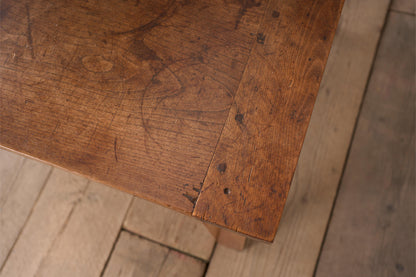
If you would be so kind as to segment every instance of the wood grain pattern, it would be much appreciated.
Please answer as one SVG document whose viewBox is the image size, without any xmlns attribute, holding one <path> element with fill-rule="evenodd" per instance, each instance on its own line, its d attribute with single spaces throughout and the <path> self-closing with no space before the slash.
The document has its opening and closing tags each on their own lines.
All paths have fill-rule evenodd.
<svg viewBox="0 0 416 277">
<path fill-rule="evenodd" d="M 59 234 L 61 229 L 78 199 L 82 197 L 83 192 L 87 186 L 88 181 L 86 179 L 76 176 L 54 169 L 26 225 L 6 262 L 0 272 L 0 277 L 13 276 L 34 276 L 44 255 L 46 254 L 53 243 L 55 237 Z"/>
<path fill-rule="evenodd" d="M 253 49 L 227 120 L 194 210 L 193 215 L 202 219 L 262 240 L 273 241 L 286 199 L 299 156 L 311 114 L 342 7 L 344 1 L 323 0 L 306 2 L 301 0 L 276 1 L 270 0 L 264 18 L 258 32 L 257 42 Z"/>
<path fill-rule="evenodd" d="M 415 16 L 391 12 L 381 42 L 354 138 L 349 159 L 341 185 L 318 267 L 316 277 L 336 276 L 415 276 L 415 116 L 415 32 Z"/>
<path fill-rule="evenodd" d="M 335 196 L 344 166 L 345 160 L 361 102 L 366 86 L 380 34 L 389 6 L 389 0 L 350 0 L 345 2 L 338 29 L 328 61 L 316 102 L 297 168 L 279 228 L 274 243 L 270 245 L 250 242 L 244 251 L 239 252 L 221 246 L 217 246 L 208 268 L 207 277 L 227 276 L 232 277 L 268 276 L 297 277 L 308 277 L 313 276 Z"/>
<path fill-rule="evenodd" d="M 0 8 L 1 17 L 0 40 L 0 145 L 35 157 L 184 213 L 263 240 L 273 241 L 299 155 L 342 6 L 343 0 L 321 0 L 305 2 L 300 0 L 194 1 L 176 0 L 139 1 L 127 0 L 116 4 L 112 1 L 24 1 L 2 0 Z"/>
<path fill-rule="evenodd" d="M 2 159 L 0 161 L 0 177 L 1 175 L 0 184 L 0 204 L 4 204 L 8 197 L 8 191 L 12 190 L 12 186 L 18 175 L 20 170 L 23 165 L 24 161 L 24 157 L 12 153 L 4 150 L 0 150 L 1 155 Z"/>
<path fill-rule="evenodd" d="M 0 150 L 0 268 L 1 268 L 29 216 L 33 206 L 42 190 L 51 170 L 50 166 L 45 165 L 42 163 L 24 158 L 18 155 L 4 150 Z"/>
<path fill-rule="evenodd" d="M 43 0 L 27 1 L 1 0 L 0 54 L 0 102 L 2 113 L 0 119 L 0 144 L 121 189 L 188 214 L 192 213 L 193 201 L 204 177 L 252 46 L 265 3 L 253 1 L 183 1 L 179 0 L 137 1 L 92 1 L 49 1 Z"/>
<path fill-rule="evenodd" d="M 103 277 L 111 277 L 116 276 L 123 277 L 146 276 L 164 277 L 170 276 L 193 277 L 203 276 L 205 267 L 205 263 L 201 261 L 154 243 L 125 232 L 121 233 L 104 274 Z"/>
<path fill-rule="evenodd" d="M 203 260 L 209 261 L 215 243 L 215 239 L 200 221 L 194 218 L 176 212 L 167 208 L 159 206 L 145 200 L 136 198 L 133 202 L 128 212 L 123 225 L 125 229 L 171 248 L 178 249 L 179 251 L 188 253 Z"/>
<path fill-rule="evenodd" d="M 393 0 L 391 7 L 391 9 L 395 11 L 407 13 L 416 14 L 416 5 L 415 1 L 411 0 Z"/>
<path fill-rule="evenodd" d="M 130 200 L 132 196 L 100 184 L 89 182 L 85 179 L 60 170 L 54 169 L 27 223 L 3 267 L 0 272 L 0 277 L 19 276 L 98 276 L 102 270 L 119 231 Z"/>
</svg>

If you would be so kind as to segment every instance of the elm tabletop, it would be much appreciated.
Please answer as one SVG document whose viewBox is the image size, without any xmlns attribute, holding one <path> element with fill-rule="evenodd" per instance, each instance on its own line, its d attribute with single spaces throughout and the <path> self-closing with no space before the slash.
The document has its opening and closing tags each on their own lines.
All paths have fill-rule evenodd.
<svg viewBox="0 0 416 277">
<path fill-rule="evenodd" d="M 0 6 L 0 143 L 2 147 L 33 157 L 213 224 L 265 241 L 273 241 L 290 187 L 344 0 L 220 0 L 91 1 L 1 0 Z"/>
</svg>

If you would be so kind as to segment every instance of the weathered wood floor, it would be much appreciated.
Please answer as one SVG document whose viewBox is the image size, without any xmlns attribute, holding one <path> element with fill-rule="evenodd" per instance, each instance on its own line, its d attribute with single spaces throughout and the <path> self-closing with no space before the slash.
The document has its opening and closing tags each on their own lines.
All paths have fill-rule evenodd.
<svg viewBox="0 0 416 277">
<path fill-rule="evenodd" d="M 415 276 L 415 30 L 415 2 L 410 0 L 346 0 L 343 12 L 288 200 L 275 242 L 271 245 L 251 241 L 244 251 L 239 252 L 217 245 L 201 222 L 97 183 L 4 150 L 0 150 L 0 277 L 29 276 L 228 276 L 244 277 L 249 276 Z"/>
</svg>

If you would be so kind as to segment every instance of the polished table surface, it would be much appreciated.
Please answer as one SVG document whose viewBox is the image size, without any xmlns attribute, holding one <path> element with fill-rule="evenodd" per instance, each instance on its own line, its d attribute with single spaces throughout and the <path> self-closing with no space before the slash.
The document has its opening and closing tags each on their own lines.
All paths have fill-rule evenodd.
<svg viewBox="0 0 416 277">
<path fill-rule="evenodd" d="M 0 146 L 36 158 L 203 220 L 261 240 L 272 241 L 276 232 L 299 156 L 344 0 L 257 0 L 225 1 L 221 0 L 91 1 L 1 0 L 0 8 Z"/>
</svg>

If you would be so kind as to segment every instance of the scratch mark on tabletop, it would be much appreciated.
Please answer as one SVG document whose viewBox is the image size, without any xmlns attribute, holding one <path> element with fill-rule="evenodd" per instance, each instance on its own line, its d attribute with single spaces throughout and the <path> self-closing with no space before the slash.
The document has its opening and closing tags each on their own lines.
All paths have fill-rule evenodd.
<svg viewBox="0 0 416 277">
<path fill-rule="evenodd" d="M 96 123 L 95 127 L 91 136 L 88 143 L 87 147 L 88 147 L 93 139 L 97 129 L 98 125 L 98 123 Z"/>
<path fill-rule="evenodd" d="M 117 151 L 117 136 L 114 141 L 114 154 L 116 162 L 118 162 Z"/>
<path fill-rule="evenodd" d="M 248 184 L 250 182 L 252 173 L 254 168 L 254 166 L 252 166 L 250 171 L 248 179 Z"/>
<path fill-rule="evenodd" d="M 151 84 L 155 78 L 159 73 L 160 72 L 156 72 L 146 86 L 141 95 L 140 105 L 140 109 L 142 126 L 145 132 L 145 142 L 146 153 L 147 151 L 147 146 L 146 139 L 146 135 L 155 143 L 157 144 L 159 148 L 164 149 L 156 139 L 152 136 L 148 126 L 148 120 L 145 120 L 144 113 L 144 101 L 146 93 Z"/>
<path fill-rule="evenodd" d="M 140 35 L 145 33 L 151 30 L 156 27 L 160 26 L 165 19 L 171 17 L 176 11 L 179 5 L 175 0 L 169 2 L 166 9 L 161 13 L 154 19 L 147 23 L 143 25 L 126 31 L 120 32 L 114 32 L 113 34 L 117 35 L 132 34 L 138 34 Z"/>
<path fill-rule="evenodd" d="M 258 209 L 262 209 L 264 207 L 265 203 L 262 203 L 255 206 L 251 207 L 250 206 L 238 211 L 233 212 L 236 214 L 242 214 L 250 212 Z"/>
<path fill-rule="evenodd" d="M 187 194 L 183 193 L 182 195 L 186 197 L 190 202 L 192 202 L 193 205 L 195 205 L 197 198 L 198 197 L 193 197 Z"/>
<path fill-rule="evenodd" d="M 60 123 L 58 120 L 57 124 L 56 124 L 54 129 L 52 133 L 51 132 L 51 137 L 53 137 L 56 132 L 56 130 L 60 127 Z"/>
<path fill-rule="evenodd" d="M 35 58 L 33 45 L 32 28 L 32 24 L 30 19 L 30 15 L 29 8 L 28 4 L 26 4 L 27 23 L 27 40 L 29 48 L 31 52 L 31 56 L 33 60 Z"/>
<path fill-rule="evenodd" d="M 222 215 L 224 224 L 227 226 L 228 226 L 228 220 L 227 216 L 223 213 Z"/>
</svg>

